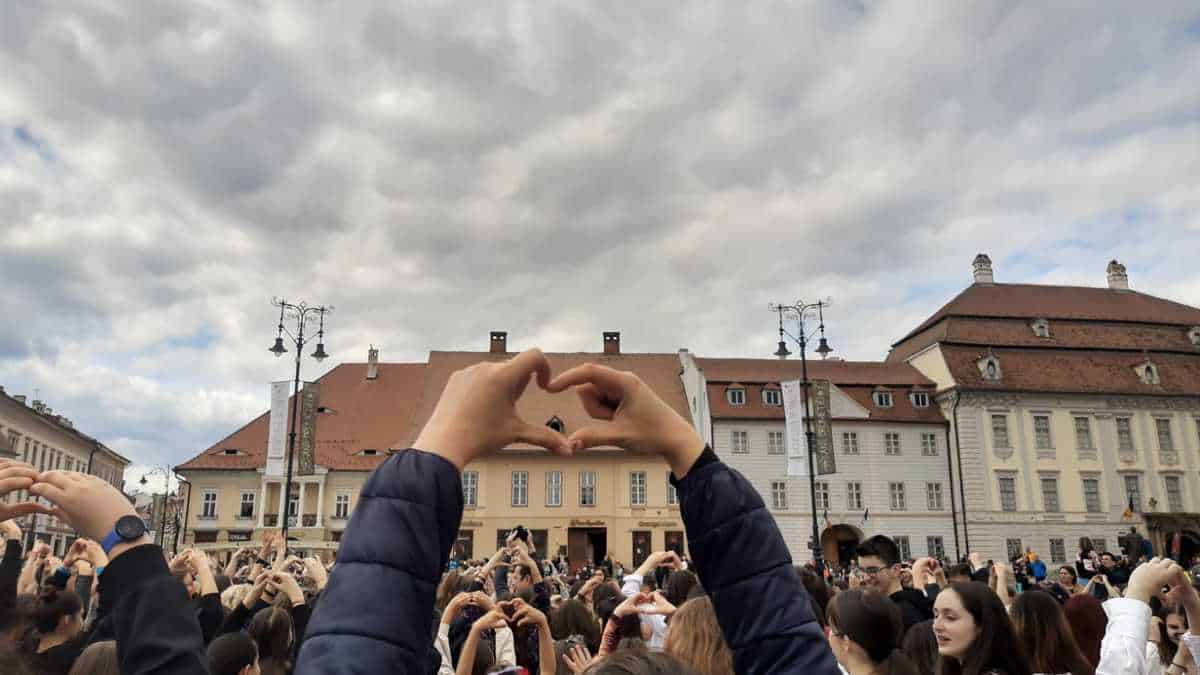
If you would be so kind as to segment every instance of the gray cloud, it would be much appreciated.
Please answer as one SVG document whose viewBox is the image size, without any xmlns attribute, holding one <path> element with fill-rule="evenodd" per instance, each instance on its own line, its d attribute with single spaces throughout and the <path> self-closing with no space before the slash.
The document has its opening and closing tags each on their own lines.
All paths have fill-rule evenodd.
<svg viewBox="0 0 1200 675">
<path fill-rule="evenodd" d="M 327 345 L 336 360 L 362 360 L 368 343 L 380 344 L 387 359 L 418 360 L 433 348 L 484 348 L 488 329 L 509 329 L 511 346 L 598 351 L 601 330 L 621 329 L 630 351 L 673 351 L 682 346 L 710 355 L 768 355 L 776 340 L 767 301 L 833 295 L 836 303 L 826 317 L 832 344 L 847 358 L 873 358 L 969 281 L 969 261 L 980 249 L 992 253 L 1000 280 L 1101 284 L 1109 257 L 1128 264 L 1134 287 L 1200 305 L 1200 279 L 1190 253 L 1200 247 L 1200 37 L 1197 11 L 1186 2 L 1153 4 L 948 3 L 914 12 L 908 3 L 603 4 L 451 3 L 430 7 L 378 2 L 110 6 L 19 3 L 0 29 L 0 283 L 0 381 L 11 391 L 40 389 L 53 406 L 141 462 L 183 460 L 266 407 L 266 381 L 290 377 L 289 366 L 265 353 L 274 329 L 272 294 L 335 304 Z"/>
</svg>

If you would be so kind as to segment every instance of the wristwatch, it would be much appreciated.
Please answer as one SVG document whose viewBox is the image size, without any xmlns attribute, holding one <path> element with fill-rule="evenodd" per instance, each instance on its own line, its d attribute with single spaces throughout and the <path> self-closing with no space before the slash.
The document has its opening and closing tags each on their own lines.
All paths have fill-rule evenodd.
<svg viewBox="0 0 1200 675">
<path fill-rule="evenodd" d="M 140 517 L 133 515 L 128 515 L 120 518 L 111 532 L 102 540 L 101 545 L 106 555 L 111 553 L 112 548 L 121 543 L 136 540 L 146 534 L 147 530 L 145 523 Z"/>
</svg>

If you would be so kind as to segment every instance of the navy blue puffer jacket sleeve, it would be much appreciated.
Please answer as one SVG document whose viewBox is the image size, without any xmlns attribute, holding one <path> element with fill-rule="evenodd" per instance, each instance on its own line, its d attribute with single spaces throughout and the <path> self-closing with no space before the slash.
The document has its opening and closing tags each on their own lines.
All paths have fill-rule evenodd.
<svg viewBox="0 0 1200 675">
<path fill-rule="evenodd" d="M 295 670 L 298 675 L 342 675 L 375 673 L 424 674 L 427 650 L 431 640 L 429 617 L 433 614 L 436 588 L 458 532 L 463 508 L 459 471 L 451 463 L 438 456 L 410 449 L 392 456 L 368 478 L 342 540 L 336 566 L 310 622 Z"/>
<path fill-rule="evenodd" d="M 810 608 L 810 601 L 794 571 L 790 555 L 776 524 L 756 491 L 742 475 L 716 459 L 712 451 L 708 450 L 682 480 L 675 481 L 696 571 L 712 601 L 724 638 L 734 654 L 734 668 L 739 675 L 803 673 L 810 675 L 838 675 L 840 669 Z"/>
</svg>

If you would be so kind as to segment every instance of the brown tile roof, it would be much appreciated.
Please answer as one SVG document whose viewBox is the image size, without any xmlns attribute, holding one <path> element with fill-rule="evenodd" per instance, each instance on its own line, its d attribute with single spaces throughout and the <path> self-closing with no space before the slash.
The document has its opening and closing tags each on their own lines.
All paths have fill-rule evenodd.
<svg viewBox="0 0 1200 675">
<path fill-rule="evenodd" d="M 993 352 L 1000 360 L 1003 381 L 997 383 L 984 380 L 975 362 L 988 352 L 980 347 L 942 344 L 941 351 L 958 386 L 964 389 L 1010 391 L 1030 391 L 1068 393 L 1091 393 L 1133 395 L 1200 395 L 1200 356 L 1152 352 L 1148 354 L 1087 350 L 1052 350 L 993 348 Z M 1143 385 L 1133 368 L 1144 362 L 1147 357 L 1158 367 L 1160 385 Z"/>
<path fill-rule="evenodd" d="M 810 379 L 827 379 L 839 385 L 903 385 L 934 386 L 933 381 L 927 378 L 913 367 L 903 363 L 836 361 L 835 360 L 808 360 L 807 368 Z M 709 382 L 754 382 L 761 383 L 797 379 L 801 378 L 802 364 L 799 359 L 695 358 L 696 363 Z"/>
<path fill-rule="evenodd" d="M 959 318 L 955 317 L 942 322 L 945 342 L 990 345 L 1021 346 L 1047 348 L 1081 348 L 1123 350 L 1148 350 L 1177 351 L 1185 353 L 1200 353 L 1200 347 L 1193 345 L 1187 334 L 1187 329 L 1178 326 L 1164 325 L 1127 324 L 1063 320 L 1050 322 L 1050 338 L 1039 338 L 1034 334 L 1027 320 Z"/>
<path fill-rule="evenodd" d="M 424 388 L 426 364 L 379 364 L 379 378 L 366 380 L 366 363 L 345 363 L 336 367 L 319 379 L 321 386 L 320 404 L 337 412 L 319 415 L 316 427 L 316 464 L 336 470 L 372 470 L 386 458 L 385 452 L 396 438 L 406 433 L 411 420 L 411 414 Z M 252 469 L 265 466 L 269 413 L 264 413 L 178 468 L 183 469 Z M 378 449 L 381 454 L 373 457 L 357 455 L 362 449 Z M 242 454 L 224 455 L 225 448 L 237 448 Z"/>
<path fill-rule="evenodd" d="M 550 353 L 546 355 L 554 375 L 589 362 L 636 373 L 668 404 L 690 421 L 691 415 L 680 377 L 681 365 L 677 354 L 631 354 L 609 355 L 594 353 Z M 392 447 L 407 447 L 412 443 L 420 429 L 431 414 L 450 375 L 457 370 L 485 361 L 505 361 L 514 355 L 468 352 L 447 352 L 435 351 L 430 354 L 424 390 L 414 414 L 413 423 L 405 433 L 396 435 L 392 440 Z M 556 415 L 563 421 L 567 435 L 592 421 L 575 395 L 550 395 L 539 388 L 532 381 L 518 404 L 518 412 L 530 423 L 543 423 Z M 533 446 L 515 443 L 514 448 L 529 448 Z"/>
<path fill-rule="evenodd" d="M 870 413 L 870 417 L 865 421 L 918 422 L 941 424 L 946 422 L 935 404 L 925 408 L 915 408 L 908 397 L 909 387 L 888 387 L 893 393 L 893 406 L 889 408 L 876 407 L 871 396 L 877 386 L 837 385 L 839 389 Z M 746 403 L 741 406 L 733 406 L 724 395 L 729 383 L 711 383 L 707 385 L 710 409 L 713 419 L 724 419 L 783 420 L 785 416 L 783 406 L 767 406 L 762 400 L 761 391 L 772 385 L 746 385 Z M 932 394 L 932 388 L 924 388 Z M 856 421 L 864 421 L 860 418 L 852 418 Z"/>
<path fill-rule="evenodd" d="M 1127 322 L 1184 326 L 1200 325 L 1200 309 L 1135 291 L 1116 291 L 1108 288 L 1025 284 L 972 284 L 928 319 L 895 344 L 899 345 L 948 316 L 1000 317 L 1033 319 L 1037 318 L 1094 321 Z"/>
</svg>

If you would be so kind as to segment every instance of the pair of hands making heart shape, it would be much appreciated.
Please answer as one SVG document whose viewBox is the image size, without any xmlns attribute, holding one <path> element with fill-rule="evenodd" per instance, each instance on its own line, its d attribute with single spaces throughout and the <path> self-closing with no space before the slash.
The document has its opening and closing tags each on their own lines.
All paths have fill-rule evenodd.
<svg viewBox="0 0 1200 675">
<path fill-rule="evenodd" d="M 456 372 L 450 377 L 435 410 L 413 446 L 418 449 L 442 456 L 461 470 L 472 460 L 518 441 L 534 444 L 565 456 L 581 450 L 606 444 L 645 453 L 662 455 L 677 477 L 683 477 L 703 451 L 705 445 L 690 423 L 665 403 L 636 375 L 594 364 L 584 364 L 552 377 L 550 364 L 539 348 L 523 352 L 505 363 L 484 362 Z M 539 387 L 554 395 L 573 388 L 593 422 L 567 437 L 548 427 L 520 419 L 515 406 L 535 376 Z"/>
</svg>

